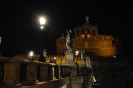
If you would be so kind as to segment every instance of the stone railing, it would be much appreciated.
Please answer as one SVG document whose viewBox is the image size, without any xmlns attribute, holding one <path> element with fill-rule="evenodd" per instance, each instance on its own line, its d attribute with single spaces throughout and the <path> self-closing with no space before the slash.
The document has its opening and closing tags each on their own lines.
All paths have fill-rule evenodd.
<svg viewBox="0 0 133 88">
<path fill-rule="evenodd" d="M 59 79 L 64 77 L 68 77 L 69 75 L 67 71 L 67 69 L 70 67 L 66 66 L 63 66 L 57 65 L 53 63 L 41 62 L 35 61 L 31 62 L 27 60 L 21 60 L 13 58 L 5 57 L 0 57 L 0 88 L 13 88 L 11 87 L 19 88 L 20 86 L 33 85 L 39 82 L 50 81 L 50 80 Z"/>
<path fill-rule="evenodd" d="M 54 60 L 57 65 L 62 65 L 60 64 L 66 62 L 66 56 L 64 55 L 47 55 L 46 58 L 45 58 L 47 63 L 54 62 Z M 18 58 L 22 60 L 28 60 L 29 58 L 29 56 L 25 54 L 21 54 L 23 55 L 15 55 L 15 58 Z M 79 56 L 76 57 L 75 55 L 73 61 L 78 64 L 79 67 L 81 64 L 81 57 Z M 38 60 L 40 56 L 41 55 L 35 55 L 31 58 L 35 61 L 39 61 Z M 53 59 L 56 58 L 56 60 Z"/>
</svg>

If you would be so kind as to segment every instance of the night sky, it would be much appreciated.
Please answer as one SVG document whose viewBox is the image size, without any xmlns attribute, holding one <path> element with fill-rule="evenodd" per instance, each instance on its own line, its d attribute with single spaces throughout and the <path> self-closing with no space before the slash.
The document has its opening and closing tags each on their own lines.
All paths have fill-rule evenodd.
<svg viewBox="0 0 133 88">
<path fill-rule="evenodd" d="M 72 1 L 64 0 L 12 0 L 7 0 L 9 1 L 3 0 L 5 1 L 0 3 L 0 22 L 1 20 L 0 27 L 0 36 L 2 37 L 1 46 L 1 52 L 3 56 L 12 56 L 16 54 L 25 54 L 29 53 L 29 51 L 33 50 L 35 54 L 39 54 L 40 52 L 41 40 L 41 33 L 43 32 L 43 42 L 44 40 L 43 48 L 45 48 L 49 55 L 50 54 L 55 54 L 56 50 L 56 39 L 62 36 L 62 34 L 66 35 L 66 30 L 72 29 L 77 26 L 80 25 L 85 24 L 85 17 L 87 16 L 91 17 L 90 18 L 89 22 L 92 24 L 97 24 L 97 25 L 99 29 L 99 34 L 110 35 L 116 36 L 122 39 L 122 44 L 123 53 L 130 54 L 132 54 L 133 46 L 133 37 L 132 39 L 133 33 L 132 34 L 133 26 L 132 28 L 133 22 L 133 10 L 132 2 L 127 0 L 115 1 L 111 0 L 111 1 L 108 0 L 103 2 L 99 0 L 70 0 Z M 46 17 L 46 22 L 44 30 L 42 31 L 39 27 L 39 21 L 38 23 L 39 16 L 43 16 L 42 15 Z"/>
</svg>

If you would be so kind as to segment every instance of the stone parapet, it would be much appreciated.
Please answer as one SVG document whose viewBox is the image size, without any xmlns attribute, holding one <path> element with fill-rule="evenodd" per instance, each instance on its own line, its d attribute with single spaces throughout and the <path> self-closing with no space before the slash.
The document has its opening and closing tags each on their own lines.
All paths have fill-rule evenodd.
<svg viewBox="0 0 133 88">
<path fill-rule="evenodd" d="M 83 78 L 82 76 L 72 76 L 74 77 L 70 77 L 70 84 L 71 88 L 82 88 Z"/>
<path fill-rule="evenodd" d="M 74 76 L 70 78 L 70 83 L 74 83 L 72 84 L 79 83 L 83 83 L 83 76 Z"/>
<path fill-rule="evenodd" d="M 48 66 L 41 66 L 40 69 L 40 80 L 45 81 L 49 80 L 48 79 Z"/>
<path fill-rule="evenodd" d="M 11 85 L 18 84 L 19 82 L 19 65 L 20 67 L 19 63 L 6 63 L 4 66 L 4 84 Z"/>
<path fill-rule="evenodd" d="M 31 83 L 32 84 L 33 83 L 34 84 L 36 82 L 37 78 L 37 65 L 32 64 L 28 64 L 30 65 L 27 65 L 27 74 L 26 75 L 27 81 Z"/>
<path fill-rule="evenodd" d="M 12 57 L 11 58 L 5 57 L 0 57 L 0 88 L 20 88 L 20 86 L 24 86 L 35 85 L 38 83 L 44 82 L 46 86 L 47 85 L 50 85 L 49 82 L 50 82 L 51 82 L 58 79 L 62 79 L 61 76 L 61 71 L 60 66 L 56 65 L 57 64 L 52 64 L 44 62 L 40 62 L 36 61 L 31 62 L 27 60 L 22 60 L 16 59 Z M 61 83 L 60 87 L 64 85 L 65 83 L 63 84 Z M 46 83 L 46 82 L 48 82 L 48 83 L 49 84 Z M 53 83 L 57 83 L 55 82 L 53 82 Z M 68 81 L 67 82 L 68 84 Z"/>
</svg>

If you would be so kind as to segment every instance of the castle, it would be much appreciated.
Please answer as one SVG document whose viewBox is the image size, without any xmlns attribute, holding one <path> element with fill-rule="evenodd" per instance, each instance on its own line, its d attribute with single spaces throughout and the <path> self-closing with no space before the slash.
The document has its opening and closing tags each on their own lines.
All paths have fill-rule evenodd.
<svg viewBox="0 0 133 88">
<path fill-rule="evenodd" d="M 83 25 L 79 27 L 75 27 L 74 30 L 74 32 L 75 42 L 73 42 L 73 46 L 74 52 L 84 50 L 84 51 L 92 54 L 98 56 L 114 56 L 119 54 L 121 50 L 121 39 L 110 35 L 101 35 L 98 33 L 98 29 L 97 25 L 93 25 L 89 24 L 88 18 L 86 16 L 86 23 Z M 64 54 L 66 50 L 66 44 L 65 46 L 66 42 L 65 37 L 61 37 L 56 40 L 56 54 Z"/>
</svg>

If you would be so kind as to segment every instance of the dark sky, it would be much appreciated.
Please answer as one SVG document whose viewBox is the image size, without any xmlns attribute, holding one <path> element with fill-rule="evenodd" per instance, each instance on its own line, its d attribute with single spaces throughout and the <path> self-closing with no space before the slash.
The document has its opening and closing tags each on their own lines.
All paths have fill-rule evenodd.
<svg viewBox="0 0 133 88">
<path fill-rule="evenodd" d="M 99 28 L 99 34 L 111 35 L 119 37 L 122 39 L 122 45 L 123 43 L 122 49 L 127 53 L 131 53 L 133 48 L 133 42 L 132 33 L 133 27 L 132 29 L 133 21 L 133 15 L 132 11 L 133 7 L 131 1 L 123 0 L 119 1 L 119 2 L 115 0 L 108 1 L 108 0 L 103 2 L 99 0 L 70 0 L 72 1 L 64 0 L 12 0 L 7 0 L 9 1 L 4 0 L 4 2 L 1 2 L 0 5 L 1 18 L 0 21 L 1 21 L 0 26 L 0 35 L 2 38 L 1 51 L 2 55 L 9 56 L 11 56 L 17 54 L 26 54 L 30 51 L 32 50 L 36 53 L 40 53 L 41 37 L 42 30 L 40 30 L 38 20 L 39 16 L 43 15 L 45 16 L 47 21 L 46 22 L 45 27 L 43 31 L 43 42 L 44 40 L 43 48 L 46 48 L 48 54 L 55 54 L 56 48 L 55 49 L 56 44 L 55 40 L 63 34 L 67 35 L 65 30 L 67 30 L 72 29 L 78 25 L 86 24 L 85 23 L 85 16 L 89 16 L 91 20 L 89 20 L 91 24 L 97 24 Z"/>
</svg>

